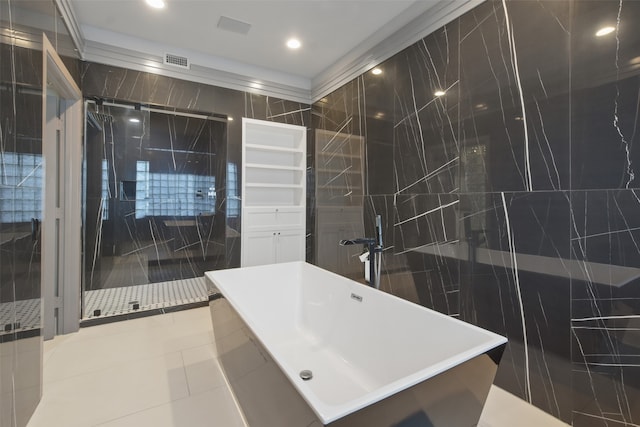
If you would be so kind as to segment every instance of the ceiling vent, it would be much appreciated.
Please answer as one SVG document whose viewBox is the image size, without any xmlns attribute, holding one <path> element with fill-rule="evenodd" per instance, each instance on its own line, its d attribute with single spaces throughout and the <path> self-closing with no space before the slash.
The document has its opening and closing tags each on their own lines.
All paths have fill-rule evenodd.
<svg viewBox="0 0 640 427">
<path fill-rule="evenodd" d="M 221 16 L 218 22 L 217 27 L 222 30 L 244 35 L 247 35 L 251 28 L 251 24 L 244 22 L 225 16 Z"/>
<path fill-rule="evenodd" d="M 189 58 L 169 53 L 165 53 L 164 58 L 164 64 L 182 68 L 185 69 L 190 69 Z"/>
</svg>

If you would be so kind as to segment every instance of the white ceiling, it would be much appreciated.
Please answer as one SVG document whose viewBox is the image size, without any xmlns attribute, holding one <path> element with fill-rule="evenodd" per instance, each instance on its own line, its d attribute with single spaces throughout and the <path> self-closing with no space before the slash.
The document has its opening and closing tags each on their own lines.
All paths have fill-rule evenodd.
<svg viewBox="0 0 640 427">
<path fill-rule="evenodd" d="M 143 0 L 72 0 L 72 5 L 85 38 L 107 44 L 120 43 L 125 39 L 110 33 L 129 36 L 147 42 L 153 42 L 165 47 L 166 51 L 195 52 L 218 58 L 301 77 L 310 80 L 372 36 L 388 36 L 438 1 L 436 0 L 290 0 L 286 1 L 256 0 L 166 0 L 167 6 L 160 10 L 151 9 Z M 221 15 L 251 24 L 251 28 L 247 36 L 216 28 Z M 299 38 L 303 45 L 298 51 L 290 51 L 284 44 L 292 36 Z"/>
<path fill-rule="evenodd" d="M 153 42 L 166 47 L 166 51 L 191 51 L 310 79 L 315 77 L 328 67 L 369 38 L 381 32 L 388 36 L 434 4 L 436 0 L 294 0 L 283 1 L 263 0 L 166 0 L 167 6 L 160 10 L 152 9 L 142 0 L 72 0 L 74 11 L 86 39 L 109 44 L 121 42 L 123 38 L 114 36 L 111 32 Z M 251 24 L 251 28 L 247 36 L 216 28 L 221 15 Z M 292 36 L 299 38 L 303 45 L 298 51 L 291 51 L 284 44 Z"/>
</svg>

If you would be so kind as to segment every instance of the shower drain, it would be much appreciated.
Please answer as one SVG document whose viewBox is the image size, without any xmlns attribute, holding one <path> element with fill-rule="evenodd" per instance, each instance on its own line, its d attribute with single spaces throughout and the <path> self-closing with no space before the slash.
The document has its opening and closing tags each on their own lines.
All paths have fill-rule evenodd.
<svg viewBox="0 0 640 427">
<path fill-rule="evenodd" d="M 313 378 L 313 374 L 311 370 L 302 370 L 299 375 L 302 380 L 307 381 Z"/>
</svg>

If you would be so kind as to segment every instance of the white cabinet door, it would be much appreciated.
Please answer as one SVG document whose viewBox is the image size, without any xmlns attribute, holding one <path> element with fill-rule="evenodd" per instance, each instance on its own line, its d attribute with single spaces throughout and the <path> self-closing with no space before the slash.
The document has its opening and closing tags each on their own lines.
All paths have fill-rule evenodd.
<svg viewBox="0 0 640 427">
<path fill-rule="evenodd" d="M 261 232 L 252 232 L 246 233 L 242 250 L 242 266 L 244 267 L 271 264 L 276 263 L 276 257 L 275 244 L 277 236 L 277 232 L 273 231 L 263 231 Z"/>
<path fill-rule="evenodd" d="M 276 258 L 278 263 L 284 262 L 305 261 L 305 229 L 298 229 L 296 230 L 282 230 L 277 232 L 276 247 Z"/>
<path fill-rule="evenodd" d="M 305 260 L 305 229 L 286 229 L 277 231 L 262 231 L 246 233 L 244 247 L 242 253 L 242 266 L 244 267 Z"/>
</svg>

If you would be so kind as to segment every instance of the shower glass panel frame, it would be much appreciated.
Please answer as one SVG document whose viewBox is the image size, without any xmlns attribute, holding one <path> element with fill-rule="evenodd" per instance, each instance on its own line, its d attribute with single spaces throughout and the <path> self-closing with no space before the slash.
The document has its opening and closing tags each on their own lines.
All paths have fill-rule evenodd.
<svg viewBox="0 0 640 427">
<path fill-rule="evenodd" d="M 86 100 L 85 143 L 83 167 L 83 319 L 127 313 L 132 311 L 159 308 L 193 302 L 194 297 L 206 297 L 204 272 L 226 266 L 225 236 L 226 222 L 225 192 L 227 171 L 226 160 L 227 124 L 226 117 L 122 103 Z"/>
</svg>

